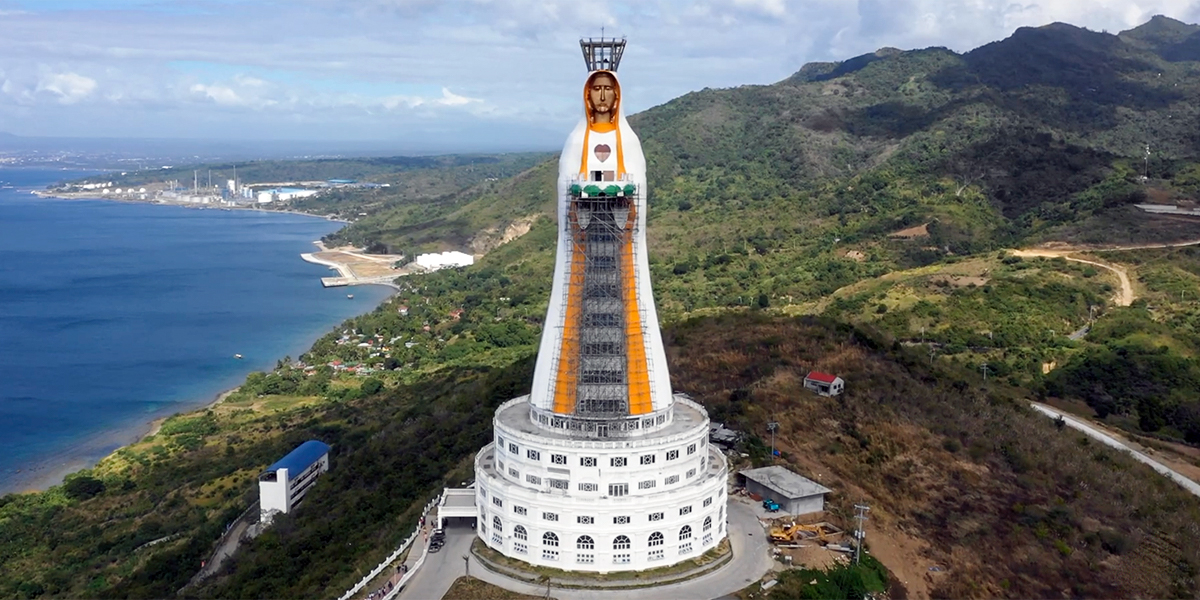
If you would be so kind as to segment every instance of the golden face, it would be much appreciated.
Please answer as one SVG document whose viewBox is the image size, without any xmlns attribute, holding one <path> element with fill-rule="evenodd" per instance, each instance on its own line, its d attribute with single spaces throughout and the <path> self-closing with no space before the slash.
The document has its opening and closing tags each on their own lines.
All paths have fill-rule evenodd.
<svg viewBox="0 0 1200 600">
<path fill-rule="evenodd" d="M 602 74 L 595 77 L 592 81 L 588 91 L 589 99 L 595 113 L 599 115 L 608 115 L 613 110 L 616 99 L 616 89 L 614 79 L 610 76 Z"/>
</svg>

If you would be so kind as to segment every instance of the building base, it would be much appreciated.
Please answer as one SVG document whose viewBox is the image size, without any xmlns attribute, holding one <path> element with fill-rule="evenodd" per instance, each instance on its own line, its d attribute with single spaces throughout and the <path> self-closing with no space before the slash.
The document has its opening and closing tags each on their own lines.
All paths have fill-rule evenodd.
<svg viewBox="0 0 1200 600">
<path fill-rule="evenodd" d="M 723 453 L 707 444 L 708 416 L 701 406 L 677 394 L 666 427 L 641 436 L 605 441 L 579 439 L 566 432 L 544 429 L 531 419 L 526 397 L 503 404 L 494 417 L 495 441 L 477 453 L 475 464 L 479 538 L 492 550 L 535 566 L 590 572 L 638 571 L 673 565 L 702 555 L 726 537 L 728 466 Z"/>
</svg>

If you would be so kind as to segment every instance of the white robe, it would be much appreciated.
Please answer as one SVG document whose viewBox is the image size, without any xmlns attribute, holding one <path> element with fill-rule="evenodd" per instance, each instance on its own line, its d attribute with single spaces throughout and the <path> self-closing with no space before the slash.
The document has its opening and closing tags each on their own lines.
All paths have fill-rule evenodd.
<svg viewBox="0 0 1200 600">
<path fill-rule="evenodd" d="M 587 171 L 616 170 L 618 151 L 615 132 L 605 133 L 589 132 L 586 115 L 577 125 L 568 138 L 561 154 L 557 189 L 559 234 L 552 291 L 538 357 L 530 400 L 534 406 L 546 410 L 554 410 L 554 389 L 564 327 L 567 287 L 570 274 L 571 240 L 567 231 L 568 217 L 568 188 L 579 180 L 584 148 L 584 138 L 587 133 L 588 155 Z M 647 191 L 645 161 L 639 138 L 626 121 L 618 103 L 616 125 L 620 131 L 621 149 L 627 180 L 611 182 L 622 186 L 630 182 L 637 186 L 637 217 L 633 239 L 634 257 L 637 282 L 637 299 L 648 366 L 652 409 L 655 413 L 671 405 L 672 393 L 665 353 L 653 298 L 645 237 L 647 208 L 646 201 Z M 601 162 L 593 151 L 600 143 L 611 146 L 611 155 Z M 599 182 L 601 188 L 609 183 Z"/>
</svg>

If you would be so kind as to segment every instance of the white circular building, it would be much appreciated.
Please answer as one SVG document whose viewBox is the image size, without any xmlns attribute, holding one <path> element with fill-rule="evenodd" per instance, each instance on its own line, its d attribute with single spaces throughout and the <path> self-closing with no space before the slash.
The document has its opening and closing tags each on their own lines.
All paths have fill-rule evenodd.
<svg viewBox="0 0 1200 600">
<path fill-rule="evenodd" d="M 559 241 L 551 297 L 531 394 L 510 401 L 498 408 L 494 420 L 495 441 L 479 451 L 475 462 L 478 535 L 491 549 L 532 564 L 570 570 L 605 572 L 657 568 L 693 558 L 716 546 L 726 535 L 727 464 L 723 454 L 708 445 L 708 415 L 702 407 L 672 390 L 651 290 L 645 234 L 646 194 L 645 161 L 638 138 L 620 114 L 620 89 L 615 73 L 625 42 L 605 39 L 580 41 L 591 73 L 584 88 L 585 116 L 568 140 L 561 157 L 558 191 Z"/>
</svg>

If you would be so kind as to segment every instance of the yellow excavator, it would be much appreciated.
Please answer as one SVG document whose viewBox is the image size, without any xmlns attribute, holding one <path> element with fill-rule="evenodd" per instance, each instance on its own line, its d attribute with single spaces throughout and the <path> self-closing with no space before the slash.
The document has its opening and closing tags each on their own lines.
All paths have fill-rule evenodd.
<svg viewBox="0 0 1200 600">
<path fill-rule="evenodd" d="M 786 527 L 782 526 L 772 527 L 769 533 L 770 540 L 775 543 L 789 543 L 795 540 L 795 537 L 801 532 L 808 532 L 814 534 L 822 545 L 828 542 L 824 528 L 820 524 L 810 525 L 794 523 Z"/>
</svg>

